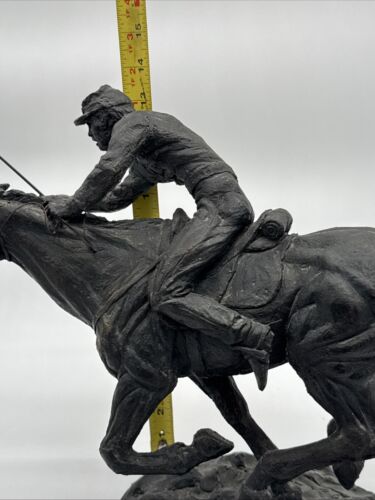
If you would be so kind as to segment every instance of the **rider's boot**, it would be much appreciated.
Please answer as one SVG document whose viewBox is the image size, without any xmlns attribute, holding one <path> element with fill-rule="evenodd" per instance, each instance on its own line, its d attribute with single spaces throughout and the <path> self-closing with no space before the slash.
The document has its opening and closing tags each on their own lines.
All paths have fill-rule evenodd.
<svg viewBox="0 0 375 500">
<path fill-rule="evenodd" d="M 273 334 L 270 327 L 242 315 L 218 302 L 210 297 L 190 292 L 180 297 L 173 297 L 159 303 L 155 309 L 187 327 L 214 337 L 240 351 L 248 360 L 256 377 L 259 389 L 263 390 L 266 386 L 269 363 L 269 355 L 272 346 Z"/>
<path fill-rule="evenodd" d="M 238 328 L 241 332 L 241 339 L 238 343 L 234 345 L 234 349 L 239 351 L 247 358 L 256 378 L 259 389 L 263 391 L 267 384 L 268 372 L 270 357 L 274 335 L 270 327 L 257 321 L 238 315 L 233 326 L 235 332 Z M 256 344 L 254 345 L 255 340 Z"/>
</svg>

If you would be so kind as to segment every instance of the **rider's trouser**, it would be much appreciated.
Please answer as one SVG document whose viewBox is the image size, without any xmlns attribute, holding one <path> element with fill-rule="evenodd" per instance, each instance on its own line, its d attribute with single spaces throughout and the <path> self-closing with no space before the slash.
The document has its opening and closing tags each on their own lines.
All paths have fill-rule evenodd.
<svg viewBox="0 0 375 500">
<path fill-rule="evenodd" d="M 227 252 L 241 230 L 253 221 L 253 209 L 239 186 L 235 177 L 228 173 L 222 173 L 200 182 L 194 193 L 198 209 L 193 217 L 174 238 L 170 246 L 162 256 L 154 275 L 150 289 L 150 302 L 153 309 L 188 327 L 219 339 L 223 342 L 231 345 L 244 344 L 256 347 L 260 336 L 264 334 L 264 328 L 259 330 L 260 324 L 226 307 L 210 297 L 201 295 L 194 292 L 195 285 L 203 278 L 203 273 Z"/>
</svg>

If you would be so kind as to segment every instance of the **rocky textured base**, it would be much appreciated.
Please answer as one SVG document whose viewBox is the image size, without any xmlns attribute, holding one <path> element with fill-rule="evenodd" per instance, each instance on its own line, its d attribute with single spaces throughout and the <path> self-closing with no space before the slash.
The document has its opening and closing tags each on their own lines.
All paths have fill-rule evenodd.
<svg viewBox="0 0 375 500">
<path fill-rule="evenodd" d="M 202 464 L 186 474 L 180 476 L 170 475 L 146 476 L 136 481 L 124 495 L 122 500 L 238 500 L 240 487 L 244 479 L 254 468 L 256 461 L 253 456 L 245 453 L 234 453 Z M 303 500 L 331 500 L 342 499 L 365 500 L 375 500 L 375 495 L 359 487 L 354 487 L 349 491 L 344 489 L 339 483 L 330 468 L 317 471 L 311 471 L 301 476 L 291 483 L 299 488 L 302 493 Z M 267 498 L 273 498 L 268 493 Z"/>
</svg>

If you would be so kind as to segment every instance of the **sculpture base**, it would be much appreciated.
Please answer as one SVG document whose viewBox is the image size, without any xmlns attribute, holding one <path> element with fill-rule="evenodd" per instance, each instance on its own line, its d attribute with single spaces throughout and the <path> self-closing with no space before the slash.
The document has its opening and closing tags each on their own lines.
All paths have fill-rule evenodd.
<svg viewBox="0 0 375 500">
<path fill-rule="evenodd" d="M 233 453 L 202 464 L 182 476 L 170 475 L 145 476 L 136 481 L 124 495 L 122 500 L 237 500 L 242 483 L 247 476 L 254 468 L 256 461 L 253 456 L 245 453 Z M 375 500 L 375 495 L 357 486 L 348 491 L 341 486 L 330 468 L 326 468 L 318 471 L 311 471 L 304 474 L 292 482 L 301 490 L 303 500 L 351 499 L 356 500 Z M 271 498 L 271 494 L 267 494 L 267 498 Z"/>
</svg>

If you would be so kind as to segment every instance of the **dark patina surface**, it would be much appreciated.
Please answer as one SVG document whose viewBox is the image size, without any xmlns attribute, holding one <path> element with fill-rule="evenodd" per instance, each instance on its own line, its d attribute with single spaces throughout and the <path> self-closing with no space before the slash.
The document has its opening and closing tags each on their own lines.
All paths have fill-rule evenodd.
<svg viewBox="0 0 375 500">
<path fill-rule="evenodd" d="M 183 231 L 186 218 L 180 211 L 173 220 L 153 220 L 109 222 L 105 219 L 91 216 L 80 217 L 57 230 L 46 214 L 41 198 L 2 188 L 0 199 L 0 256 L 18 265 L 37 281 L 60 306 L 95 329 L 99 354 L 108 370 L 118 379 L 109 426 L 100 451 L 107 464 L 118 474 L 183 474 L 202 462 L 220 456 L 231 449 L 232 444 L 211 430 L 199 430 L 190 446 L 178 443 L 155 452 L 137 453 L 132 446 L 143 425 L 159 401 L 173 389 L 178 377 L 189 376 L 215 403 L 229 423 L 240 433 L 259 460 L 254 470 L 245 480 L 239 498 L 245 499 L 270 486 L 283 498 L 298 498 L 299 493 L 286 483 L 306 471 L 331 465 L 340 481 L 347 488 L 353 486 L 364 460 L 375 456 L 374 433 L 374 379 L 375 335 L 374 319 L 375 279 L 375 230 L 371 228 L 335 228 L 303 236 L 282 234 L 275 239 L 262 230 L 265 219 L 272 219 L 272 213 L 264 215 L 260 222 L 244 232 L 220 262 L 210 268 L 197 286 L 197 290 L 248 316 L 270 325 L 275 335 L 271 355 L 271 368 L 289 361 L 305 383 L 310 394 L 334 419 L 329 428 L 329 436 L 317 442 L 279 451 L 251 417 L 244 400 L 231 376 L 252 371 L 242 351 L 229 348 L 225 342 L 189 329 L 181 329 L 178 323 L 152 310 L 148 298 L 148 285 L 160 255 L 179 231 Z"/>
</svg>

